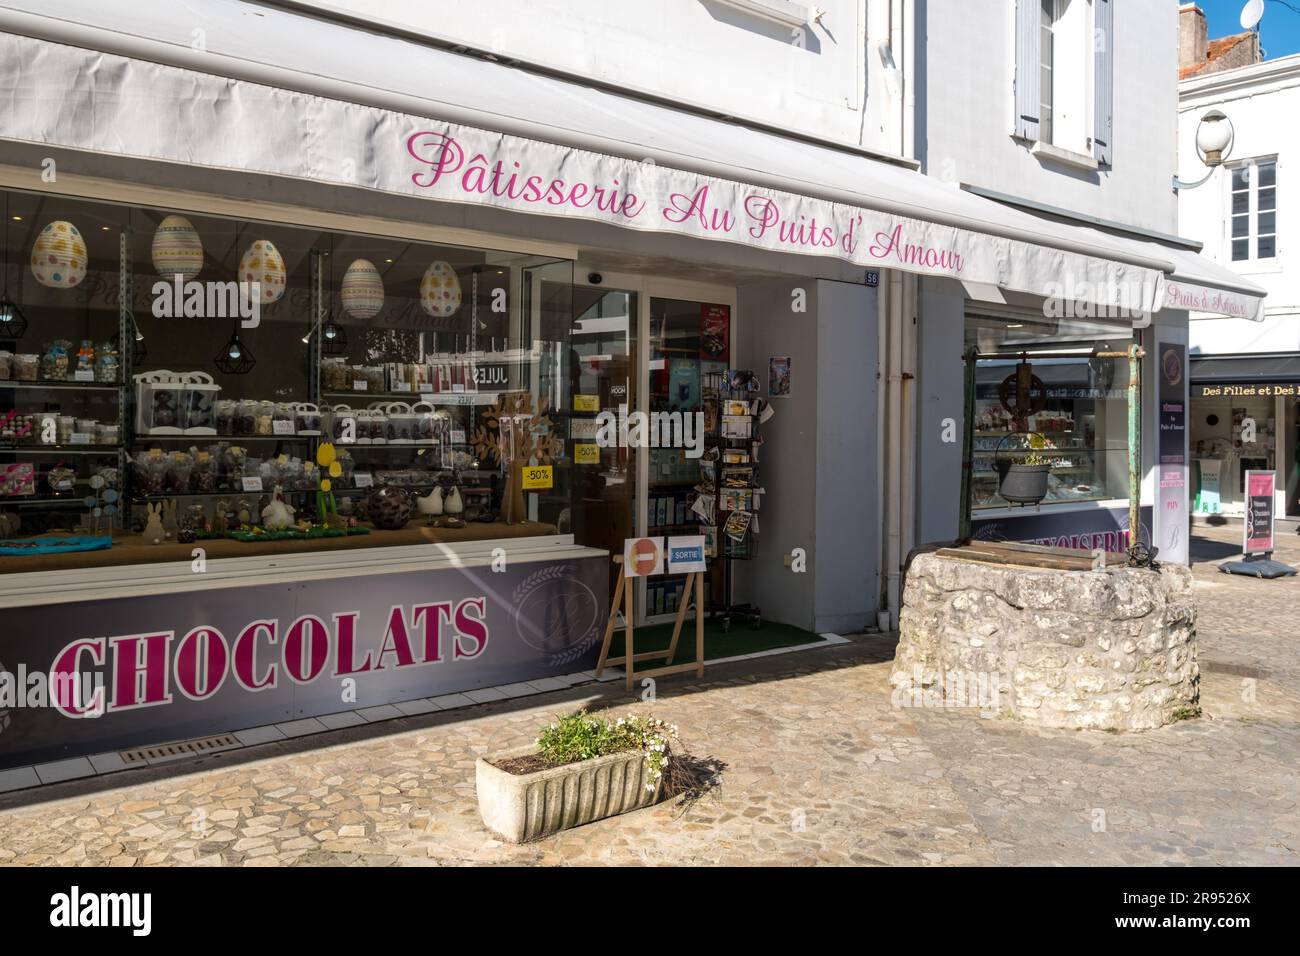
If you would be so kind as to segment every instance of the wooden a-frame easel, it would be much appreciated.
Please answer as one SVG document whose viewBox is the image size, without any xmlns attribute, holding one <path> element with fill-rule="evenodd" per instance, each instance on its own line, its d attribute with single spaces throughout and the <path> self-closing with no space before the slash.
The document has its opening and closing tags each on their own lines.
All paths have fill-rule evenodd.
<svg viewBox="0 0 1300 956">
<path fill-rule="evenodd" d="M 699 678 L 704 676 L 704 571 L 688 572 L 677 612 L 670 645 L 666 651 L 634 653 L 635 613 L 634 608 L 635 578 L 629 578 L 623 572 L 621 555 L 614 555 L 612 559 L 617 570 L 618 580 L 595 674 L 599 677 L 607 663 L 615 664 L 622 663 L 626 676 L 626 689 L 631 693 L 635 678 L 657 676 L 694 670 Z M 696 659 L 694 663 L 672 664 L 692 591 L 694 589 L 696 610 L 695 621 Z M 608 656 L 619 610 L 622 601 L 625 624 L 625 647 L 623 656 L 609 661 Z M 634 673 L 634 661 L 665 658 L 666 665 Z"/>
</svg>

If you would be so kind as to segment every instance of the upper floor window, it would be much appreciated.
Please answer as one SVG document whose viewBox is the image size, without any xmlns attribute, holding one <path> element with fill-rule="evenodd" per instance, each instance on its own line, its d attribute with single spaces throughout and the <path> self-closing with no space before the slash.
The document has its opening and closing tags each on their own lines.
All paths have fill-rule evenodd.
<svg viewBox="0 0 1300 956">
<path fill-rule="evenodd" d="M 1113 68 L 1112 58 L 1113 0 L 1016 0 L 1015 135 L 1029 142 L 1055 148 L 1054 157 L 1069 159 L 1068 154 L 1109 165 L 1111 161 Z"/>
<path fill-rule="evenodd" d="M 1267 260 L 1275 258 L 1277 253 L 1277 161 L 1273 159 L 1243 163 L 1231 169 L 1230 210 L 1231 257 L 1233 261 Z"/>
</svg>

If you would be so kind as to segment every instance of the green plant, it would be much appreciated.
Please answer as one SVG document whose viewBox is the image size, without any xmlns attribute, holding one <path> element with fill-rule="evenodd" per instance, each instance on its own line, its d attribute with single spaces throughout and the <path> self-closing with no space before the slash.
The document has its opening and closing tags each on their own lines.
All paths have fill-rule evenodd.
<svg viewBox="0 0 1300 956">
<path fill-rule="evenodd" d="M 550 766 L 559 766 L 611 754 L 642 750 L 651 776 L 646 789 L 654 790 L 670 761 L 671 742 L 677 740 L 677 727 L 658 719 L 630 714 L 615 721 L 606 716 L 590 715 L 585 710 L 561 717 L 542 730 L 535 742 L 540 756 Z"/>
</svg>

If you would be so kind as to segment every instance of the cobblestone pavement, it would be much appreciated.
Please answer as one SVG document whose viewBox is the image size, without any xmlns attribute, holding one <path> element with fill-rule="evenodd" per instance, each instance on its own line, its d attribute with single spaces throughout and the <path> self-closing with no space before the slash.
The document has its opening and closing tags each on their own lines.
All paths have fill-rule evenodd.
<svg viewBox="0 0 1300 956">
<path fill-rule="evenodd" d="M 550 714 L 583 705 L 629 709 L 619 684 L 580 687 L 539 697 L 396 721 L 218 755 L 182 766 L 152 768 L 0 797 L 0 863 L 133 866 L 158 864 L 261 865 L 291 864 L 426 865 L 473 863 L 880 864 L 1300 864 L 1300 815 L 1296 768 L 1300 763 L 1299 579 L 1260 581 L 1219 574 L 1211 558 L 1235 555 L 1233 530 L 1215 528 L 1196 537 L 1204 717 L 1140 735 L 1038 730 L 965 712 L 894 707 L 886 680 L 893 640 L 869 635 L 848 645 L 712 667 L 703 683 L 686 678 L 661 680 L 658 703 L 629 705 L 677 723 L 692 752 L 724 762 L 721 786 L 686 809 L 667 803 L 521 847 L 504 846 L 481 827 L 474 794 L 474 756 L 528 742 Z M 1286 541 L 1278 556 L 1300 566 L 1300 541 Z"/>
</svg>

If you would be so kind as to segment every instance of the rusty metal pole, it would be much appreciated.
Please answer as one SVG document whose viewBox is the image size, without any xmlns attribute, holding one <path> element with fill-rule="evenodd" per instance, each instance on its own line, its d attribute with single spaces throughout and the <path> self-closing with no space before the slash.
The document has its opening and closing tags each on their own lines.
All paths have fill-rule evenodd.
<svg viewBox="0 0 1300 956">
<path fill-rule="evenodd" d="M 961 501 L 958 539 L 959 543 L 967 543 L 971 536 L 971 522 L 972 512 L 971 501 L 973 470 L 973 448 L 977 362 L 979 353 L 977 347 L 972 345 L 964 351 L 964 403 L 963 426 L 963 452 L 961 476 Z"/>
<path fill-rule="evenodd" d="M 1140 363 L 1146 352 L 1134 341 L 1125 352 L 1098 352 L 1097 358 L 1127 358 L 1129 363 L 1128 411 L 1129 495 L 1129 524 L 1130 538 L 1129 551 L 1131 555 L 1141 543 L 1140 505 L 1141 483 L 1141 417 L 1140 394 Z"/>
</svg>

